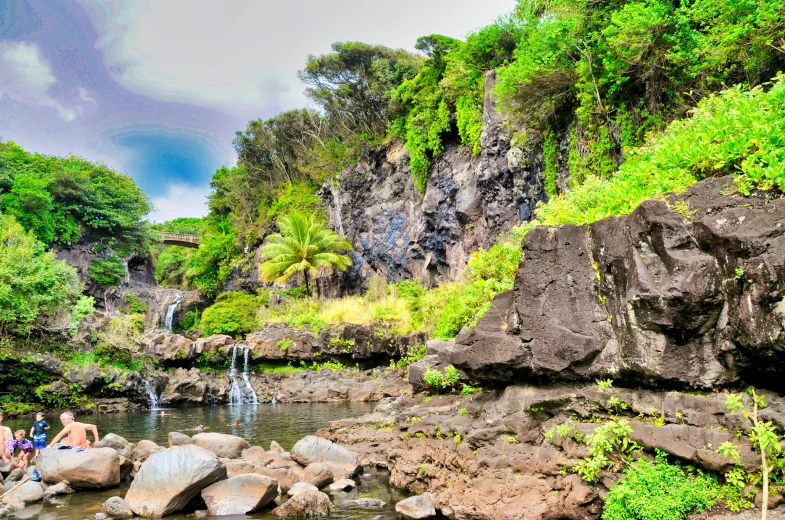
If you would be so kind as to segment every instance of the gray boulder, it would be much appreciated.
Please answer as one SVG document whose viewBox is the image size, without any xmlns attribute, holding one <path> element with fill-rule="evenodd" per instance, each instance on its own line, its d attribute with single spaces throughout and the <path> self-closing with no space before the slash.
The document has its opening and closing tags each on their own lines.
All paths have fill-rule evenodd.
<svg viewBox="0 0 785 520">
<path fill-rule="evenodd" d="M 347 491 L 355 488 L 356 484 L 354 480 L 350 479 L 341 479 L 334 482 L 327 487 L 330 492 L 336 492 Z"/>
<path fill-rule="evenodd" d="M 289 490 L 288 490 L 287 494 L 291 496 L 295 496 L 298 494 L 311 491 L 318 491 L 318 488 L 312 484 L 305 482 L 298 482 L 293 484 Z"/>
<path fill-rule="evenodd" d="M 61 495 L 73 494 L 77 491 L 71 487 L 67 481 L 64 481 L 57 484 L 52 485 L 46 488 L 44 492 L 44 498 L 49 499 L 53 497 Z"/>
<path fill-rule="evenodd" d="M 105 514 L 110 517 L 120 519 L 125 519 L 132 518 L 134 514 L 129 505 L 124 499 L 118 496 L 114 496 L 105 501 L 102 505 L 102 508 Z"/>
<path fill-rule="evenodd" d="M 340 506 L 346 506 L 364 508 L 383 508 L 387 503 L 380 499 L 359 498 L 361 499 L 347 500 L 343 500 L 337 504 Z"/>
<path fill-rule="evenodd" d="M 201 495 L 208 509 L 209 515 L 240 515 L 256 511 L 264 507 L 278 496 L 278 484 L 277 480 L 257 474 L 245 474 L 217 482 L 202 490 Z"/>
<path fill-rule="evenodd" d="M 429 494 L 425 494 L 411 497 L 397 503 L 395 507 L 396 513 L 400 516 L 409 520 L 421 520 L 435 518 L 436 511 Z"/>
<path fill-rule="evenodd" d="M 142 463 L 146 461 L 152 454 L 163 449 L 163 448 L 154 442 L 149 440 L 141 440 L 133 449 L 133 460 Z"/>
<path fill-rule="evenodd" d="M 266 456 L 265 450 L 260 446 L 254 446 L 242 451 L 241 455 L 242 459 L 252 464 L 262 464 Z"/>
<path fill-rule="evenodd" d="M 321 488 L 334 481 L 332 470 L 329 464 L 316 462 L 308 465 L 305 469 L 303 475 L 303 480 L 319 488 Z"/>
<path fill-rule="evenodd" d="M 353 476 L 359 472 L 361 468 L 358 464 L 355 456 L 350 453 L 347 449 L 328 440 L 317 436 L 309 435 L 298 441 L 292 449 L 290 453 L 292 459 L 301 464 L 307 466 L 313 463 L 322 462 L 330 464 L 335 479 L 347 478 Z"/>
<path fill-rule="evenodd" d="M 236 436 L 214 432 L 202 433 L 197 434 L 192 437 L 193 443 L 198 446 L 214 453 L 219 457 L 232 458 L 239 458 L 244 450 L 248 449 L 249 445 L 245 439 Z"/>
<path fill-rule="evenodd" d="M 48 448 L 41 451 L 37 461 L 37 465 L 43 481 L 49 483 L 57 483 L 67 480 L 71 487 L 79 489 L 94 489 L 114 487 L 120 483 L 120 456 L 116 450 L 107 447 L 88 449 L 79 452 L 71 449 L 63 450 Z"/>
<path fill-rule="evenodd" d="M 125 498 L 133 512 L 139 516 L 158 517 L 173 513 L 181 509 L 202 490 L 213 483 L 226 478 L 226 469 L 215 454 L 194 445 L 173 447 L 153 453 L 139 470 Z"/>
<path fill-rule="evenodd" d="M 333 505 L 327 495 L 317 490 L 310 490 L 298 494 L 292 497 L 283 504 L 274 510 L 275 515 L 280 518 L 291 517 L 303 517 L 326 516 L 333 509 Z"/>
<path fill-rule="evenodd" d="M 186 445 L 194 443 L 190 436 L 184 434 L 179 432 L 169 432 L 168 437 L 169 447 Z"/>
<path fill-rule="evenodd" d="M 44 495 L 44 491 L 42 486 L 39 482 L 27 481 L 11 492 L 4 494 L 0 500 L 2 503 L 6 505 L 14 503 L 29 503 L 36 502 L 42 499 Z"/>
<path fill-rule="evenodd" d="M 132 452 L 130 444 L 126 439 L 113 433 L 109 433 L 98 442 L 94 444 L 94 448 L 101 448 L 105 447 L 115 449 L 119 455 L 128 459 L 132 459 Z"/>
<path fill-rule="evenodd" d="M 271 443 L 269 451 L 273 453 L 285 453 L 285 451 L 280 445 L 280 444 L 273 440 Z"/>
</svg>

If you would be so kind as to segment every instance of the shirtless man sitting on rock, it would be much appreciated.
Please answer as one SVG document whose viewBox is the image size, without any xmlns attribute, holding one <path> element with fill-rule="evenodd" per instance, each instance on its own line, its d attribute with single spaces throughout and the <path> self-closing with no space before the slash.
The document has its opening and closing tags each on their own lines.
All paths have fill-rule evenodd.
<svg viewBox="0 0 785 520">
<path fill-rule="evenodd" d="M 92 424 L 81 423 L 75 421 L 73 413 L 69 412 L 63 412 L 60 416 L 61 423 L 64 427 L 62 431 L 56 435 L 49 445 L 51 449 L 63 436 L 68 435 L 68 440 L 67 445 L 76 448 L 80 447 L 85 448 L 91 447 L 87 440 L 87 429 L 93 433 L 95 443 L 99 441 L 99 434 L 96 426 Z"/>
</svg>

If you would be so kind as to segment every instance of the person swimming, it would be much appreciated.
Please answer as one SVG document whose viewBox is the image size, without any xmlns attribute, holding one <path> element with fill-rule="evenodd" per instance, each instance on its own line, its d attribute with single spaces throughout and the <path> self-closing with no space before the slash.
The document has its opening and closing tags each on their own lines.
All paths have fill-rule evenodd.
<svg viewBox="0 0 785 520">
<path fill-rule="evenodd" d="M 228 426 L 233 427 L 238 427 L 242 426 L 242 423 L 240 423 L 240 419 L 238 417 L 233 424 L 228 424 Z"/>
<path fill-rule="evenodd" d="M 163 411 L 162 411 L 158 414 L 157 415 L 161 417 L 169 416 L 171 414 L 167 414 Z"/>
</svg>

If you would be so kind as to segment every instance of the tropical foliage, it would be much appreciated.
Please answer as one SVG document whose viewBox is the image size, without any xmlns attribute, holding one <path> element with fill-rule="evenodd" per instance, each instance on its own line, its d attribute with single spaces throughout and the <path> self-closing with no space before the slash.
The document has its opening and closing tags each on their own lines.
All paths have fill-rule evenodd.
<svg viewBox="0 0 785 520">
<path fill-rule="evenodd" d="M 280 218 L 277 222 L 280 232 L 268 236 L 262 250 L 262 257 L 267 260 L 260 266 L 261 277 L 266 281 L 285 282 L 298 275 L 303 275 L 306 293 L 310 295 L 309 275 L 316 276 L 320 269 L 330 270 L 335 269 L 342 271 L 351 265 L 351 259 L 344 252 L 351 249 L 351 244 L 342 237 L 324 226 L 324 224 L 313 215 L 305 215 L 295 212 Z"/>
</svg>

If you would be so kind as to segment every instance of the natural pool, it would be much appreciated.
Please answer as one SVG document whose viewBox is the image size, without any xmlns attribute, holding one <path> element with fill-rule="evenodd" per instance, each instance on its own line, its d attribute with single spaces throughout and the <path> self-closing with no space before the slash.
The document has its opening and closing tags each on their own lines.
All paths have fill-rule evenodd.
<svg viewBox="0 0 785 520">
<path fill-rule="evenodd" d="M 285 449 L 289 450 L 297 440 L 326 426 L 330 420 L 358 416 L 372 411 L 374 403 L 348 403 L 269 404 L 166 409 L 167 417 L 158 416 L 159 411 L 145 411 L 98 415 L 79 415 L 76 420 L 97 424 L 100 436 L 114 432 L 132 442 L 149 439 L 163 446 L 168 446 L 167 436 L 169 431 L 180 431 L 191 435 L 196 424 L 201 424 L 213 431 L 241 436 L 252 445 L 262 445 L 266 450 L 274 439 Z M 331 499 L 338 507 L 330 517 L 342 520 L 367 520 L 381 514 L 382 518 L 395 518 L 394 504 L 409 495 L 389 485 L 387 472 L 367 468 L 369 475 L 356 478 L 357 488 L 351 492 L 332 495 Z M 113 495 L 125 496 L 127 484 L 117 488 L 94 492 L 83 491 L 71 496 L 59 497 L 51 502 L 35 504 L 15 514 L 14 518 L 46 520 L 84 520 L 92 518 L 101 510 L 101 503 Z M 383 509 L 365 509 L 337 505 L 342 501 L 356 498 L 375 498 L 384 500 L 388 505 Z M 13 430 L 24 429 L 29 432 L 32 419 L 7 419 L 4 423 Z M 50 439 L 60 430 L 57 414 L 51 413 L 45 419 L 52 425 Z M 273 519 L 271 509 L 245 518 Z M 243 426 L 237 428 L 228 426 L 238 418 Z M 185 519 L 185 515 L 173 515 L 171 519 Z"/>
</svg>

